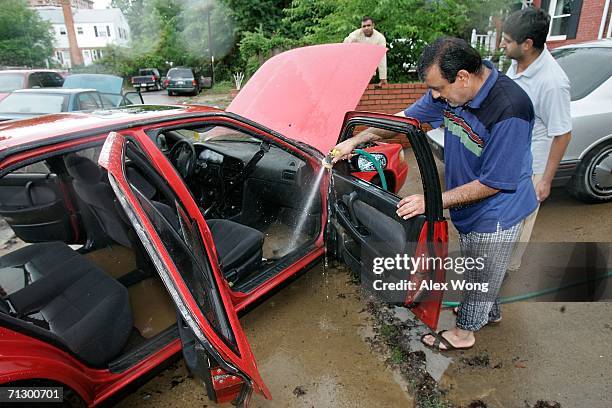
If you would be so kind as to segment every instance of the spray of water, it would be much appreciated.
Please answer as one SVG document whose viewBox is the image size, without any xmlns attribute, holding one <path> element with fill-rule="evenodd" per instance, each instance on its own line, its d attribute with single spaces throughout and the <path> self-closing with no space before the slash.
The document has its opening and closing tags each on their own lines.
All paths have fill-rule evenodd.
<svg viewBox="0 0 612 408">
<path fill-rule="evenodd" d="M 323 166 L 318 171 L 308 192 L 302 211 L 297 220 L 295 229 L 292 237 L 289 243 L 289 252 L 295 250 L 299 243 L 299 240 L 303 233 L 309 216 L 312 212 L 314 203 L 318 193 L 319 193 L 321 181 L 326 170 Z"/>
</svg>

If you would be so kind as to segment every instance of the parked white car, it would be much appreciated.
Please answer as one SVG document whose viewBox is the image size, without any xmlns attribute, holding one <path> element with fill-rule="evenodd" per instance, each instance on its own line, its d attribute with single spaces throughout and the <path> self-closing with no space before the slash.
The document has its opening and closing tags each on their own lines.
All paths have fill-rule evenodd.
<svg viewBox="0 0 612 408">
<path fill-rule="evenodd" d="M 566 73 L 571 83 L 571 111 L 573 126 L 571 142 L 560 164 L 552 186 L 566 186 L 573 196 L 585 202 L 594 203 L 612 200 L 612 40 L 606 39 L 591 42 L 560 47 L 551 51 L 552 54 Z M 428 133 L 429 142 L 435 155 L 443 161 L 444 137 L 443 129 L 434 129 Z"/>
</svg>

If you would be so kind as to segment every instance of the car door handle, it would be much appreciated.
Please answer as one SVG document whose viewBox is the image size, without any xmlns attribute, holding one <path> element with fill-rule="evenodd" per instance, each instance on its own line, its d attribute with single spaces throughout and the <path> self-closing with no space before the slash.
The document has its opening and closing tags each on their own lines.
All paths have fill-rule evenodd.
<svg viewBox="0 0 612 408">
<path fill-rule="evenodd" d="M 34 182 L 32 181 L 28 181 L 25 185 L 25 189 L 26 197 L 28 201 L 29 206 L 32 207 L 34 206 L 33 194 L 32 193 L 32 188 L 34 184 Z"/>
</svg>

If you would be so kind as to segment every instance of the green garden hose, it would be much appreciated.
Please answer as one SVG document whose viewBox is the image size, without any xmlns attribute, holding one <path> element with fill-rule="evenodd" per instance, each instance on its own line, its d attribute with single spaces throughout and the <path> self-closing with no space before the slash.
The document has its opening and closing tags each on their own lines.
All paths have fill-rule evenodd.
<svg viewBox="0 0 612 408">
<path fill-rule="evenodd" d="M 387 184 L 385 176 L 381 165 L 379 161 L 372 155 L 366 151 L 361 149 L 355 149 L 353 153 L 364 156 L 367 159 L 374 165 L 379 175 L 381 182 L 382 188 L 387 191 Z"/>
<path fill-rule="evenodd" d="M 593 279 L 588 279 L 568 284 L 558 287 L 545 289 L 533 292 L 529 292 L 525 294 L 512 296 L 504 297 L 500 299 L 500 303 L 508 303 L 525 300 L 537 297 L 567 289 L 575 286 L 579 286 L 590 282 L 612 277 L 612 270 L 606 274 L 601 275 L 597 276 Z M 455 307 L 459 306 L 460 302 L 443 302 L 443 307 L 447 308 L 451 307 Z"/>
</svg>

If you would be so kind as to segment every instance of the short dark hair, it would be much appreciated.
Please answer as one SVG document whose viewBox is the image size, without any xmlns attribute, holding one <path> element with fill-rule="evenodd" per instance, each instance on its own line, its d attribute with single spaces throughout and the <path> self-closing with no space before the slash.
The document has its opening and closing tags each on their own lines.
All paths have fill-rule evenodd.
<svg viewBox="0 0 612 408">
<path fill-rule="evenodd" d="M 361 21 L 363 23 L 367 21 L 372 21 L 370 22 L 374 23 L 374 20 L 369 16 L 364 16 Z"/>
<path fill-rule="evenodd" d="M 420 80 L 425 80 L 427 70 L 435 64 L 438 65 L 443 77 L 450 83 L 454 83 L 458 72 L 463 69 L 471 73 L 475 73 L 479 72 L 482 66 L 482 59 L 478 51 L 464 40 L 458 38 L 446 37 L 441 37 L 425 48 L 419 60 L 417 69 Z"/>
<path fill-rule="evenodd" d="M 541 9 L 527 8 L 515 12 L 508 16 L 503 25 L 503 31 L 519 44 L 523 43 L 526 39 L 531 39 L 535 48 L 542 50 L 544 46 L 548 33 L 551 19 L 547 12 Z"/>
</svg>

